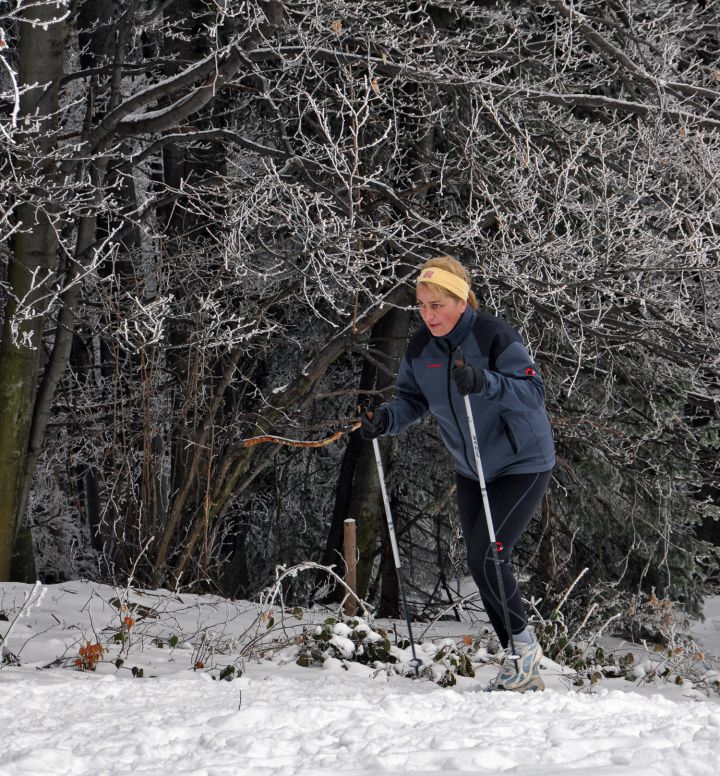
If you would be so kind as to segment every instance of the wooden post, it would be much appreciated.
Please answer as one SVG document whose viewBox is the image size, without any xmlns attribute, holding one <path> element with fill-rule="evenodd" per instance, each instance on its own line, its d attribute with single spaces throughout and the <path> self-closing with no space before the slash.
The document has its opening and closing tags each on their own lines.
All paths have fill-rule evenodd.
<svg viewBox="0 0 720 776">
<path fill-rule="evenodd" d="M 345 581 L 352 591 L 353 595 L 348 595 L 345 601 L 344 610 L 346 617 L 352 617 L 355 615 L 357 604 L 356 594 L 357 590 L 356 569 L 357 562 L 356 557 L 356 520 L 347 518 L 344 522 L 344 543 Z"/>
</svg>

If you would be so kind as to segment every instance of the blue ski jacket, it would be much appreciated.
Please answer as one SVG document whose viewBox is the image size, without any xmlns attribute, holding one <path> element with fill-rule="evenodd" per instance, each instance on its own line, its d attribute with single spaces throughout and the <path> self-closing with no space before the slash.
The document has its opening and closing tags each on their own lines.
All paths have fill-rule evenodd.
<svg viewBox="0 0 720 776">
<path fill-rule="evenodd" d="M 410 340 L 398 373 L 395 398 L 383 406 L 389 415 L 385 434 L 397 435 L 430 411 L 437 420 L 444 443 L 453 457 L 455 470 L 466 477 L 478 479 L 464 400 L 450 376 L 453 351 L 459 346 L 466 361 L 483 370 L 487 384 L 482 392 L 469 394 L 485 480 L 490 481 L 502 475 L 542 472 L 552 469 L 555 463 L 553 437 L 544 404 L 545 390 L 538 368 L 532 361 L 518 333 L 501 318 L 473 310 L 469 304 L 454 329 L 445 337 L 434 337 L 424 325 Z"/>
</svg>

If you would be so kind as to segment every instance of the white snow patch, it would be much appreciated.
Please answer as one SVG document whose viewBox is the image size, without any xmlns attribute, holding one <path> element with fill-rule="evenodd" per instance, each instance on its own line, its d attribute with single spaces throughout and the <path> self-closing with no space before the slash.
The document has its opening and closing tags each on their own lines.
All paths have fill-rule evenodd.
<svg viewBox="0 0 720 776">
<path fill-rule="evenodd" d="M 42 598 L 25 612 L 2 647 L 19 658 L 21 665 L 0 668 L 0 776 L 135 776 L 139 774 L 191 776 L 291 776 L 402 774 L 496 774 L 501 771 L 529 776 L 627 776 L 716 776 L 720 771 L 720 699 L 673 685 L 636 685 L 621 679 L 605 681 L 591 691 L 574 688 L 559 666 L 545 659 L 542 670 L 548 689 L 541 694 L 485 693 L 480 690 L 496 671 L 495 665 L 478 663 L 478 679 L 461 679 L 451 689 L 335 658 L 326 659 L 322 668 L 301 668 L 293 661 L 298 653 L 289 621 L 282 631 L 283 645 L 267 650 L 267 659 L 243 657 L 238 652 L 252 637 L 259 646 L 270 639 L 263 627 L 252 630 L 257 611 L 252 604 L 211 597 L 136 590 L 127 595 L 108 587 L 77 582 L 47 587 Z M 108 649 L 94 672 L 72 670 L 69 666 L 87 640 L 104 644 Z M 14 611 L 30 586 L 0 584 L 0 608 L 10 619 L 0 622 L 0 635 L 6 633 Z M 112 599 L 127 600 L 134 622 L 126 642 L 115 641 L 122 615 Z M 429 660 L 442 644 L 442 635 L 433 643 L 418 645 L 418 654 Z M 336 627 L 332 642 L 346 650 L 353 644 L 344 628 Z M 231 681 L 219 680 L 220 669 L 232 665 L 243 675 Z M 703 648 L 716 649 L 718 644 L 708 623 Z M 143 669 L 144 678 L 133 678 L 132 667 Z M 208 633 L 214 634 L 215 651 L 208 649 Z"/>
</svg>

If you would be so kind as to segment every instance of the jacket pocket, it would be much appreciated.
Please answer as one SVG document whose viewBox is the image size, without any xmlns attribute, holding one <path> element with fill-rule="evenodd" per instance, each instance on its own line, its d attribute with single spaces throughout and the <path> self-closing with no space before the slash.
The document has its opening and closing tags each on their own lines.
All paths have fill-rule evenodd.
<svg viewBox="0 0 720 776">
<path fill-rule="evenodd" d="M 500 418 L 504 433 L 515 455 L 528 454 L 532 448 L 540 449 L 542 446 L 535 427 L 537 413 L 528 412 L 506 411 L 500 414 Z"/>
<path fill-rule="evenodd" d="M 506 438 L 510 444 L 514 453 L 518 454 L 518 446 L 517 439 L 510 423 L 506 415 L 501 414 L 500 419 L 503 429 Z"/>
</svg>

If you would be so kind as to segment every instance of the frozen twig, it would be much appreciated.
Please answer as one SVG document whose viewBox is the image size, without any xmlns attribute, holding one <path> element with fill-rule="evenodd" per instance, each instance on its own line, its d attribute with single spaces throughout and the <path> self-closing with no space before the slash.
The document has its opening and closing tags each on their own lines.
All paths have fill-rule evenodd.
<svg viewBox="0 0 720 776">
<path fill-rule="evenodd" d="M 5 653 L 10 636 L 18 620 L 34 606 L 39 604 L 43 596 L 46 589 L 42 587 L 41 581 L 36 581 L 30 592 L 25 597 L 23 603 L 15 615 L 8 628 L 4 636 L 0 636 L 0 641 L 2 642 L 3 656 Z M 4 660 L 0 660 L 0 668 L 4 664 Z"/>
<path fill-rule="evenodd" d="M 569 597 L 572 591 L 580 580 L 588 571 L 588 567 L 585 567 L 575 579 L 568 587 L 553 611 L 560 611 Z"/>
</svg>

